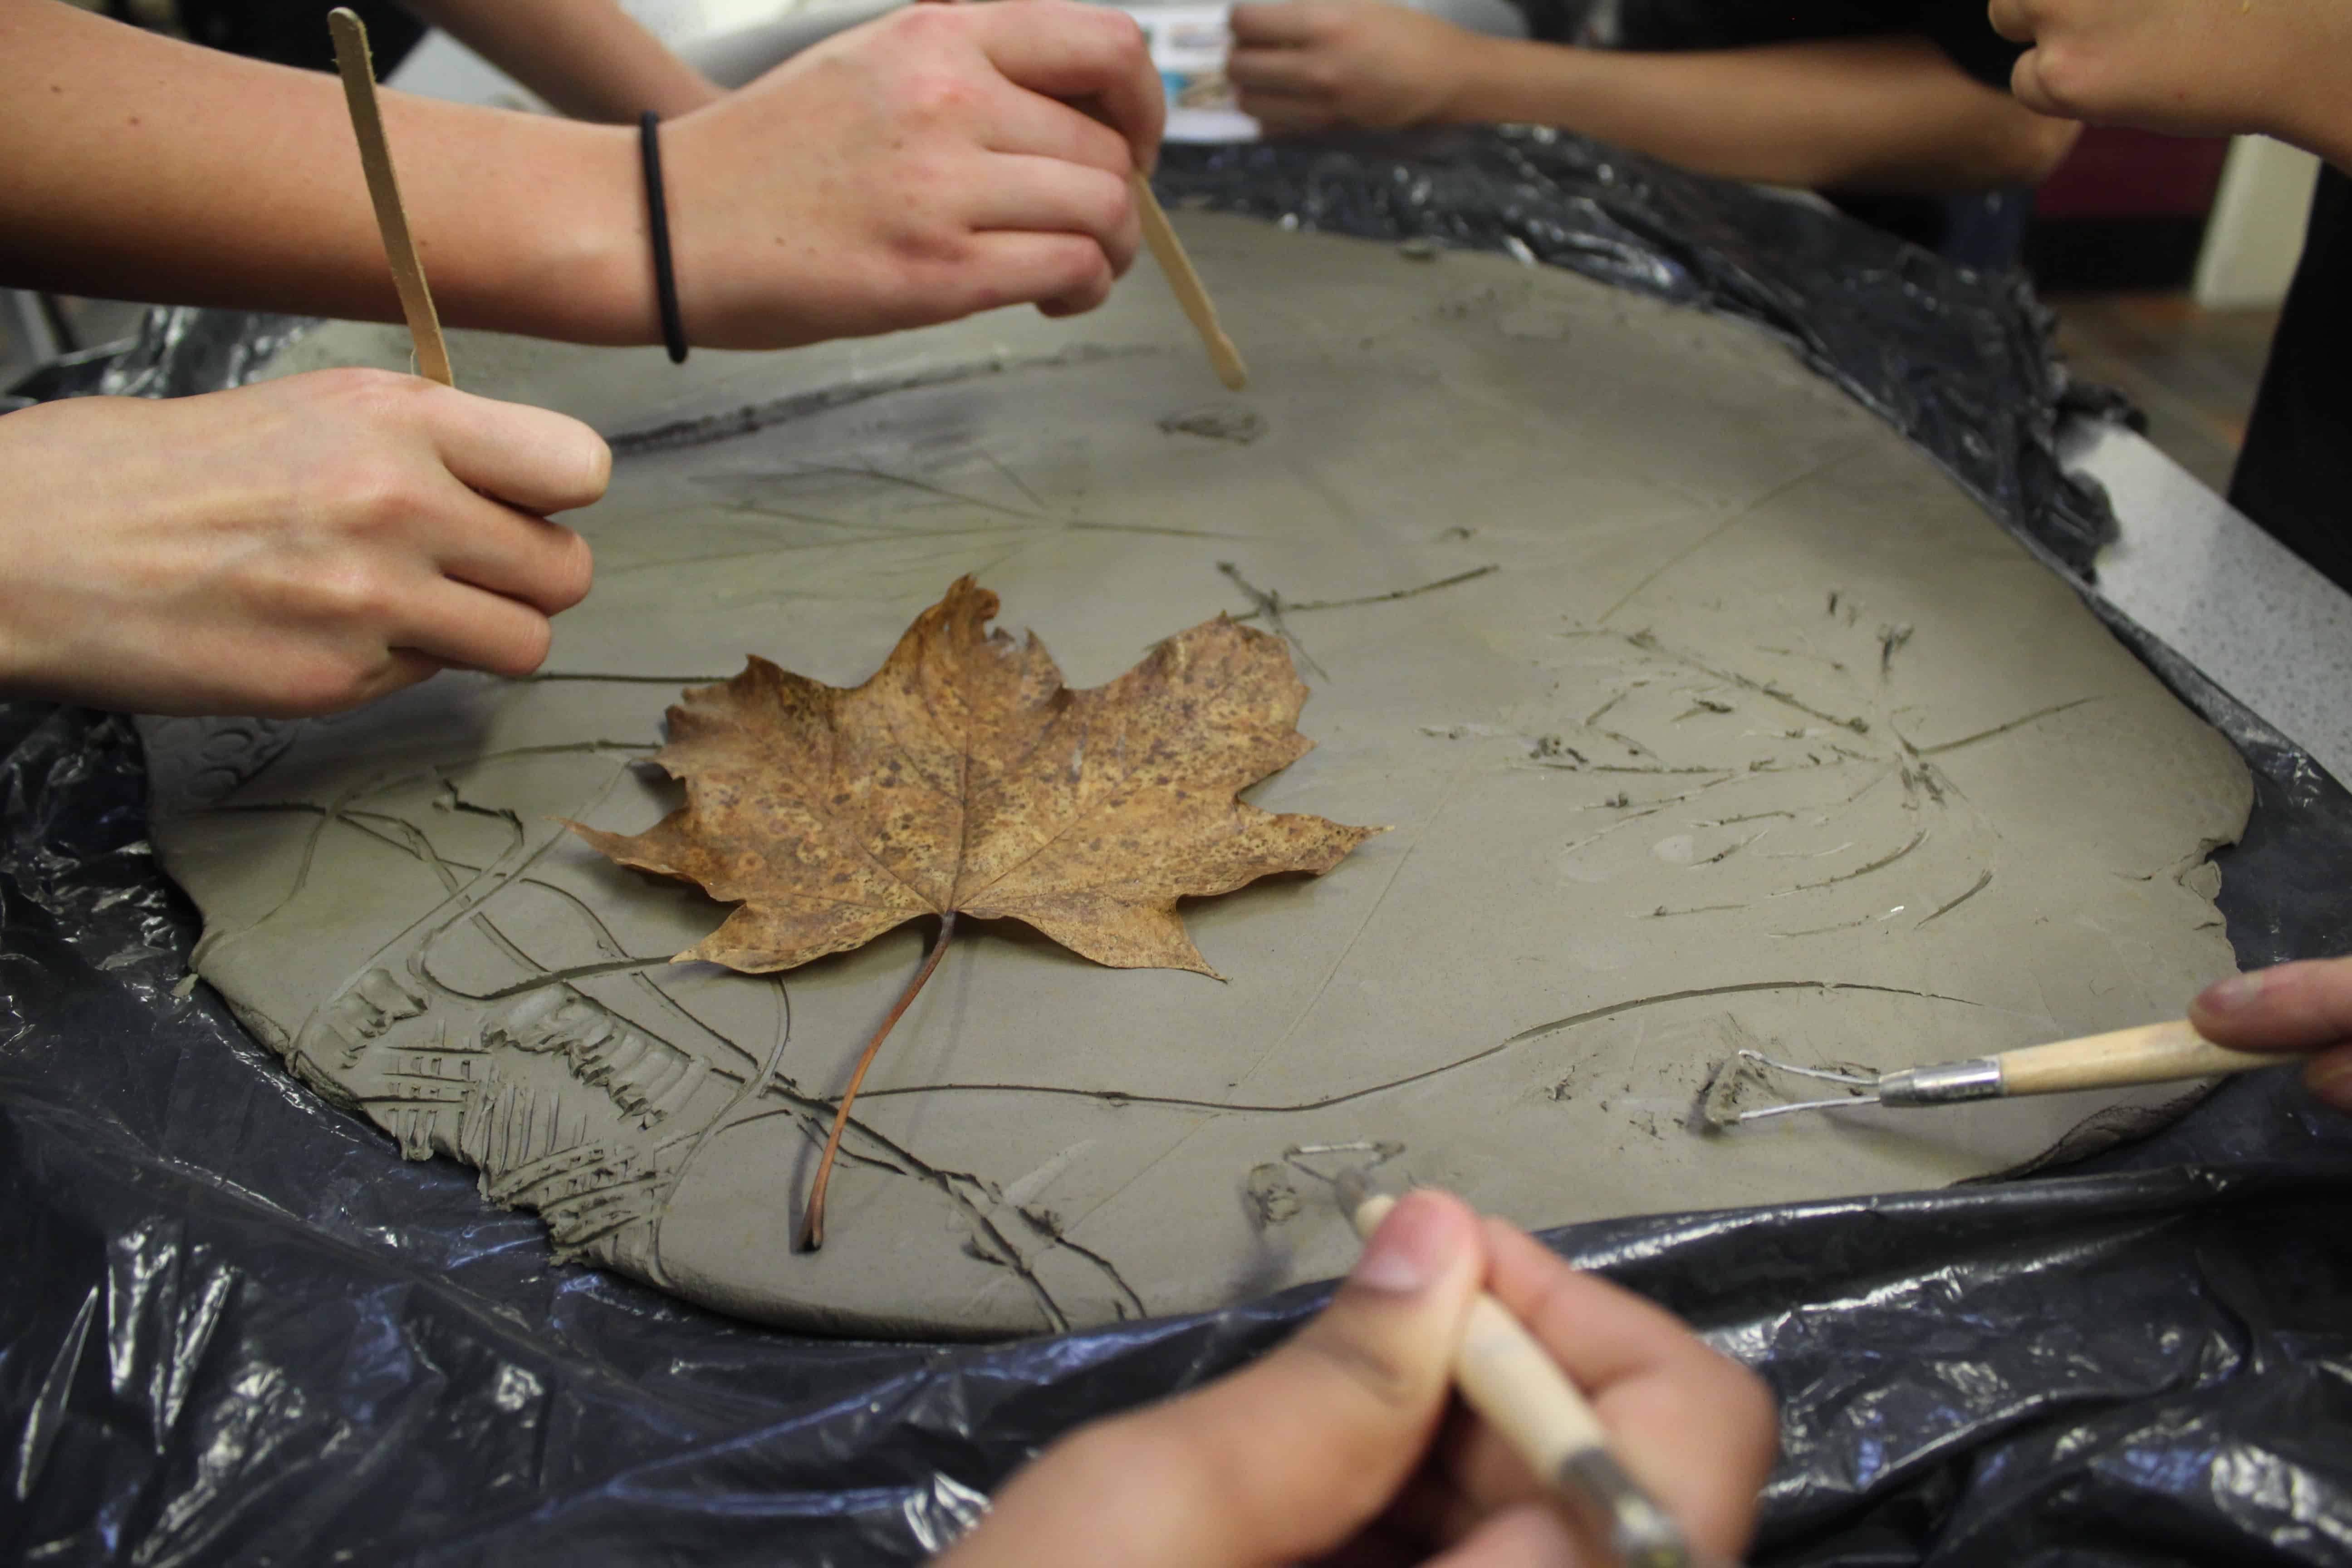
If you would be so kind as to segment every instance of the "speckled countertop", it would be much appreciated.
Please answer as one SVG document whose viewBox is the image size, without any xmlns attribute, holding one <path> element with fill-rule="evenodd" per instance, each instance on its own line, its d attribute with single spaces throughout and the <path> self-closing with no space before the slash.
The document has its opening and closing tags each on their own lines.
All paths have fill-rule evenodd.
<svg viewBox="0 0 2352 1568">
<path fill-rule="evenodd" d="M 2352 781 L 2352 597 L 2300 560 L 2143 438 L 2117 426 L 2078 420 L 2063 433 L 2061 447 L 2065 464 L 2106 486 L 2122 533 L 2097 559 L 2098 588 L 2106 598 L 2216 683 L 2298 743 L 2340 781 Z"/>
</svg>

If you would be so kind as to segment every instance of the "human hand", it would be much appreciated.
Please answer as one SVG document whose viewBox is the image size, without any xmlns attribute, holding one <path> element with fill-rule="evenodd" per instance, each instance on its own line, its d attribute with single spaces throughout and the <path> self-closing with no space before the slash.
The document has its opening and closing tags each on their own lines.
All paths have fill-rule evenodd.
<svg viewBox="0 0 2352 1568">
<path fill-rule="evenodd" d="M 472 397 L 405 374 L 339 369 L 180 400 L 86 397 L 39 405 L 0 419 L 0 690 L 151 713 L 299 716 L 347 710 L 455 666 L 520 677 L 538 667 L 550 647 L 549 617 L 582 600 L 591 584 L 591 552 L 579 535 L 541 515 L 589 504 L 604 493 L 611 465 L 605 443 L 580 422 L 548 411 Z"/>
<path fill-rule="evenodd" d="M 2352 95 L 2352 9 L 2331 0 L 1990 0 L 1989 20 L 2002 37 L 2033 46 L 2012 68 L 2012 90 L 2028 107 L 2055 116 L 2185 133 L 2265 132 L 2326 152 Z"/>
<path fill-rule="evenodd" d="M 2232 976 L 2207 988 L 2190 1004 L 2189 1021 L 2201 1035 L 2219 1045 L 2252 1051 L 2311 1051 L 2316 1053 L 2305 1070 L 2305 1081 L 2316 1097 L 2338 1110 L 2352 1113 L 2352 955 L 2332 959 L 2296 962 Z"/>
<path fill-rule="evenodd" d="M 1282 0 L 1234 5 L 1229 23 L 1235 41 L 1226 68 L 1244 111 L 1257 119 L 1269 136 L 1307 135 L 1348 129 L 1389 129 L 1453 119 L 1479 56 L 1480 37 L 1421 11 L 1379 0 Z"/>
<path fill-rule="evenodd" d="M 662 150 L 683 315 L 692 341 L 716 347 L 776 347 L 931 324 L 1000 306 L 1033 301 L 1053 316 L 1096 307 L 1131 262 L 1139 239 L 1129 174 L 1155 162 L 1165 103 L 1139 26 L 1121 11 L 1061 0 L 1028 0 L 1020 5 L 914 5 L 827 40 L 731 95 L 663 128 Z"/>
<path fill-rule="evenodd" d="M 1328 1307 L 1283 1346 L 1249 1366 L 1179 1399 L 1081 1427 L 1014 1478 L 980 1526 L 940 1562 L 942 1568 L 1264 1568 L 1306 1561 L 1393 1564 L 1433 1561 L 1450 1568 L 1594 1568 L 1606 1560 L 1497 1437 L 1460 1411 L 1446 1421 L 1452 1351 L 1481 1279 L 1589 1394 L 1627 1467 L 1706 1549 L 1731 1556 L 1744 1545 L 1775 1447 L 1773 1409 L 1762 1385 L 1654 1306 L 1566 1265 L 1519 1230 L 1477 1216 L 1450 1195 L 1416 1191 L 1390 1215 Z"/>
</svg>

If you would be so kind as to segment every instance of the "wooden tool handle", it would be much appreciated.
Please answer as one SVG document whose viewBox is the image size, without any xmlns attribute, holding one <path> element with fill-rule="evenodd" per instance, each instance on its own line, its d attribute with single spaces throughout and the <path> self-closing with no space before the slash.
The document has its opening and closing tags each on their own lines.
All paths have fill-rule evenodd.
<svg viewBox="0 0 2352 1568">
<path fill-rule="evenodd" d="M 1201 338 L 1220 380 L 1229 390 L 1241 391 L 1247 384 L 1247 370 L 1235 347 L 1222 329 L 1213 305 L 1142 171 L 1131 173 L 1131 184 L 1145 241 L 1167 279 L 1177 301 Z"/>
<path fill-rule="evenodd" d="M 408 226 L 381 118 L 367 34 L 360 16 L 345 6 L 329 13 L 329 25 L 348 107 L 379 229 L 406 323 L 411 334 L 420 374 L 443 385 L 454 386 L 454 379 L 439 322 Z"/>
<path fill-rule="evenodd" d="M 2294 1059 L 2289 1056 L 2236 1051 L 2207 1041 L 2184 1020 L 2150 1025 L 2006 1052 L 1994 1058 L 2000 1066 L 2004 1096 L 2032 1095 L 2097 1088 L 2158 1083 L 2252 1070 Z"/>
<path fill-rule="evenodd" d="M 1606 1447 L 1605 1432 L 1591 1405 L 1535 1337 L 1492 1294 L 1482 1291 L 1473 1303 L 1454 1363 L 1454 1379 L 1465 1403 L 1499 1433 L 1538 1478 L 1555 1478 L 1570 1458 Z M 1360 1235 L 1368 1239 L 1396 1202 L 1385 1194 L 1370 1197 L 1357 1208 L 1351 1219 Z"/>
</svg>

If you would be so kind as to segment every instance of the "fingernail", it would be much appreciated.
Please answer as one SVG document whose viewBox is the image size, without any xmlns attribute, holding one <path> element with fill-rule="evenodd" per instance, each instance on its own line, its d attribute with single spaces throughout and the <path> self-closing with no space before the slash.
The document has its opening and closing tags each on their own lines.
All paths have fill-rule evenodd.
<svg viewBox="0 0 2352 1568">
<path fill-rule="evenodd" d="M 2315 1098 L 2339 1110 L 2352 1112 L 2352 1060 L 2337 1061 L 2324 1058 L 2307 1070 L 2306 1084 Z"/>
<path fill-rule="evenodd" d="M 1464 1228 L 1454 1207 L 1433 1193 L 1407 1193 L 1377 1228 L 1349 1277 L 1352 1282 L 1386 1293 L 1403 1296 L 1421 1292 L 1438 1279 L 1464 1241 Z"/>
<path fill-rule="evenodd" d="M 2224 1014 L 2243 1008 L 2256 997 L 2263 986 L 2265 971 L 2257 971 L 2232 975 L 2210 986 L 2197 997 L 2197 1005 L 2205 1010 Z"/>
</svg>

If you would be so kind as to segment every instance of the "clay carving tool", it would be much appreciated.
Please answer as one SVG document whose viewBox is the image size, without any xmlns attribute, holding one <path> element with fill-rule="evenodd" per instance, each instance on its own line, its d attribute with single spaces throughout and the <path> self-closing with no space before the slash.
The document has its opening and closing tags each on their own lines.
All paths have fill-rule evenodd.
<svg viewBox="0 0 2352 1568">
<path fill-rule="evenodd" d="M 337 7 L 328 17 L 339 69 L 377 223 L 405 321 L 412 336 L 419 374 L 447 387 L 455 384 L 445 342 L 417 252 L 409 231 L 381 118 L 367 34 L 362 19 L 347 7 Z"/>
<path fill-rule="evenodd" d="M 1707 1088 L 1700 1111 L 1708 1127 L 1718 1129 L 1798 1112 L 1835 1110 L 1862 1107 L 1913 1108 L 2095 1089 L 2156 1084 L 2253 1070 L 2295 1059 L 2293 1056 L 2233 1050 L 2205 1040 L 2186 1020 L 2158 1023 L 1963 1060 L 1874 1074 L 1799 1066 L 1744 1047 Z M 1848 1086 L 1851 1091 L 1840 1097 L 1743 1109 L 1737 1103 L 1772 1072 Z"/>
<path fill-rule="evenodd" d="M 1171 288 L 1176 300 L 1202 340 L 1219 379 L 1229 391 L 1242 391 L 1247 384 L 1247 371 L 1238 351 L 1221 327 L 1215 308 L 1142 170 L 1131 173 L 1131 184 L 1145 241 Z"/>
<path fill-rule="evenodd" d="M 1530 1468 L 1606 1540 L 1616 1560 L 1632 1568 L 1717 1568 L 1717 1560 L 1691 1546 L 1675 1520 L 1651 1498 L 1612 1452 L 1606 1432 L 1588 1401 L 1534 1336 L 1490 1293 L 1482 1291 L 1473 1302 L 1453 1364 L 1455 1385 L 1465 1404 L 1499 1434 Z M 1332 1186 L 1341 1210 L 1367 1241 L 1398 1200 L 1374 1189 L 1372 1168 L 1402 1150 L 1394 1144 L 1361 1143 L 1298 1146 L 1285 1152 L 1291 1166 Z M 1369 1155 L 1331 1176 L 1301 1163 L 1306 1155 Z"/>
</svg>

